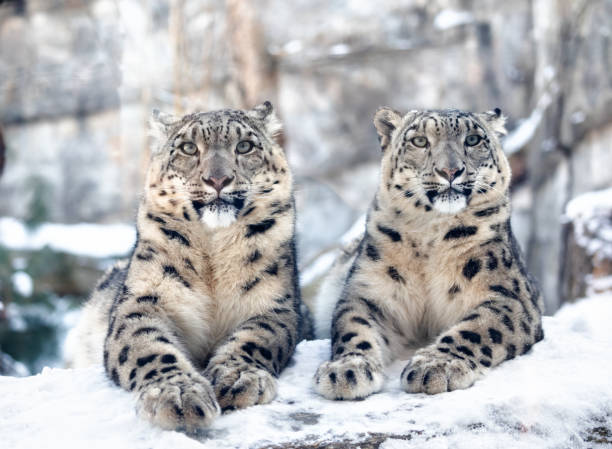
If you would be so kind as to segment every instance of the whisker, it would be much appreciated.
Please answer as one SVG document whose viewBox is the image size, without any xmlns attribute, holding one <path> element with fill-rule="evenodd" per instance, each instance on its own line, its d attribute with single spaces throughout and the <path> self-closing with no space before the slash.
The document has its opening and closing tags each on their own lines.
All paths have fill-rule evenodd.
<svg viewBox="0 0 612 449">
<path fill-rule="evenodd" d="M 476 181 L 475 187 L 486 191 L 491 191 L 495 193 L 501 197 L 505 197 L 506 193 L 481 181 L 477 180 Z"/>
</svg>

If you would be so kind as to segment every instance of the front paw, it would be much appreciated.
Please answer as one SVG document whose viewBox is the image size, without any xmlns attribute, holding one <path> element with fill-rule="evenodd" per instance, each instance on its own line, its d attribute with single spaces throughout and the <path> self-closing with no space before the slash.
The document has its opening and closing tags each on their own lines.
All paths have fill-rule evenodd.
<svg viewBox="0 0 612 449">
<path fill-rule="evenodd" d="M 434 347 L 418 350 L 401 374 L 401 384 L 405 391 L 412 393 L 422 392 L 432 394 L 467 388 L 472 385 L 478 376 L 475 363 L 464 357 L 458 358 L 449 353 L 442 353 Z"/>
<path fill-rule="evenodd" d="M 184 431 L 194 433 L 209 426 L 213 419 L 220 414 L 220 410 L 209 382 L 199 375 L 195 374 L 190 376 L 182 375 L 174 378 L 149 385 L 138 395 L 137 410 L 140 415 L 154 424 L 164 429 Z"/>
<path fill-rule="evenodd" d="M 379 391 L 382 387 L 384 380 L 381 368 L 367 360 L 366 358 L 358 356 L 350 356 L 331 361 L 324 362 L 318 369 L 314 377 L 315 389 L 323 396 L 328 399 L 337 400 L 350 400 L 363 399 L 371 394 Z"/>
<path fill-rule="evenodd" d="M 225 364 L 218 364 L 208 369 L 205 374 L 208 379 L 210 379 L 218 401 L 221 407 L 222 412 L 243 408 L 258 404 L 264 404 L 269 402 L 276 396 L 276 379 L 267 371 L 245 363 L 229 365 Z"/>
</svg>

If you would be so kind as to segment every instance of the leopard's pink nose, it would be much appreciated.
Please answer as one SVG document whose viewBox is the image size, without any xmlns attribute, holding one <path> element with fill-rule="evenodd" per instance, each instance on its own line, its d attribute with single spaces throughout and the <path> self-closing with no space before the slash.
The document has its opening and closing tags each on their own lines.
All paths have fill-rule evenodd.
<svg viewBox="0 0 612 449">
<path fill-rule="evenodd" d="M 233 179 L 233 177 L 224 176 L 220 178 L 211 177 L 207 179 L 203 179 L 204 182 L 208 185 L 212 187 L 219 193 L 220 193 L 223 188 L 230 184 Z"/>
</svg>

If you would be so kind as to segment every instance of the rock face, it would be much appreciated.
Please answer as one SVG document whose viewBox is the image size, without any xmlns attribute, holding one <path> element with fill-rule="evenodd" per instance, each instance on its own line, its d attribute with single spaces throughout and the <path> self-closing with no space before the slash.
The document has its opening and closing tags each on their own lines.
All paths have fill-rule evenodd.
<svg viewBox="0 0 612 449">
<path fill-rule="evenodd" d="M 612 2 L 535 1 L 533 9 L 535 46 L 538 59 L 535 74 L 536 83 L 534 87 L 535 111 L 540 110 L 540 120 L 533 137 L 526 147 L 528 166 L 534 167 L 529 178 L 534 207 L 528 254 L 530 267 L 541 280 L 549 312 L 553 312 L 565 301 L 570 299 L 561 277 L 566 259 L 572 254 L 568 247 L 567 235 L 559 219 L 569 200 L 582 193 L 612 185 L 612 174 L 605 167 L 612 163 L 612 154 L 607 143 L 612 135 L 612 79 L 610 72 L 612 53 L 609 43 Z"/>
<path fill-rule="evenodd" d="M 577 194 L 612 185 L 612 154 L 607 144 L 612 136 L 612 48 L 610 44 L 612 1 L 520 0 L 511 2 L 444 0 L 379 1 L 375 2 L 328 1 L 232 0 L 227 2 L 184 0 L 123 1 L 99 0 L 88 2 L 31 0 L 4 3 L 0 8 L 0 117 L 7 146 L 5 175 L 0 186 L 0 214 L 65 222 L 92 221 L 133 221 L 147 156 L 146 119 L 153 106 L 174 113 L 231 106 L 244 107 L 266 99 L 272 100 L 285 124 L 284 143 L 297 179 L 301 259 L 303 266 L 332 244 L 366 208 L 377 182 L 378 146 L 371 120 L 376 107 L 387 104 L 399 110 L 454 107 L 480 111 L 500 107 L 509 118 L 507 146 L 512 158 L 522 202 L 514 224 L 524 243 L 530 268 L 541 280 L 550 314 L 567 298 L 560 279 L 567 250 L 566 237 L 560 219 L 567 202 Z"/>
</svg>

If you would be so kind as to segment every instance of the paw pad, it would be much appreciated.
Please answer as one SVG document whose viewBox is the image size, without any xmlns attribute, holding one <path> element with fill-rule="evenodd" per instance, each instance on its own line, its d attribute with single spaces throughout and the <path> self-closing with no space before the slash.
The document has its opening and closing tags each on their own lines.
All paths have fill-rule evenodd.
<svg viewBox="0 0 612 449">
<path fill-rule="evenodd" d="M 479 374 L 474 363 L 468 359 L 458 359 L 447 353 L 438 351 L 436 347 L 429 347 L 418 351 L 403 371 L 401 377 L 401 384 L 405 391 L 412 393 L 423 393 L 434 394 L 470 387 Z"/>
<path fill-rule="evenodd" d="M 140 415 L 159 427 L 170 430 L 182 430 L 189 433 L 196 432 L 207 427 L 220 412 L 219 406 L 216 401 L 211 387 L 207 380 L 198 375 L 188 377 L 184 375 L 149 386 L 142 391 L 138 398 L 137 408 Z"/>
<path fill-rule="evenodd" d="M 207 377 L 212 378 L 214 389 L 219 403 L 224 413 L 230 411 L 258 404 L 264 404 L 269 402 L 276 396 L 276 380 L 269 372 L 251 365 L 246 364 L 232 365 L 221 364 L 216 364 L 213 369 L 207 371 Z"/>
<path fill-rule="evenodd" d="M 362 399 L 380 390 L 384 380 L 382 369 L 375 369 L 372 363 L 363 357 L 354 356 L 350 357 L 346 357 L 323 363 L 316 372 L 314 379 L 316 389 L 320 394 L 329 399 L 341 400 Z"/>
</svg>

